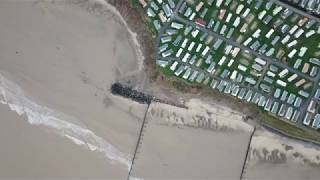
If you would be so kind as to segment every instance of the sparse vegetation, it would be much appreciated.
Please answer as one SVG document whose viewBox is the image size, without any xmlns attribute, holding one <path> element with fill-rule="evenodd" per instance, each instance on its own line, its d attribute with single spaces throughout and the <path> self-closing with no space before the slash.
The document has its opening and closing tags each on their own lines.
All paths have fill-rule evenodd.
<svg viewBox="0 0 320 180">
<path fill-rule="evenodd" d="M 315 132 L 309 131 L 304 130 L 285 121 L 272 116 L 260 110 L 259 109 L 261 118 L 263 124 L 274 129 L 276 129 L 281 132 L 285 134 L 294 138 L 313 141 L 320 142 L 320 136 Z"/>
</svg>

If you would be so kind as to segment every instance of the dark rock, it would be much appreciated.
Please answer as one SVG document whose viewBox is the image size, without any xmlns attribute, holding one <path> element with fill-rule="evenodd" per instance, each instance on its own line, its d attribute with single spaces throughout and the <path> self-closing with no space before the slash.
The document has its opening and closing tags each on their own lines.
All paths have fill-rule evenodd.
<svg viewBox="0 0 320 180">
<path fill-rule="evenodd" d="M 113 83 L 111 87 L 111 93 L 115 95 L 119 95 L 124 97 L 127 98 L 131 99 L 137 102 L 144 104 L 150 104 L 151 102 L 154 98 L 153 96 L 147 95 L 143 93 L 133 89 L 130 87 L 123 85 L 119 83 Z"/>
</svg>

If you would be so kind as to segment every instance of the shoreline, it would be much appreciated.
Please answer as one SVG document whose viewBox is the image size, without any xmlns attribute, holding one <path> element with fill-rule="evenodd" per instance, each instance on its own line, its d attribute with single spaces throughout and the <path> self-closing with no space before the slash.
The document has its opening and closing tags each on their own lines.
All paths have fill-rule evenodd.
<svg viewBox="0 0 320 180">
<path fill-rule="evenodd" d="M 233 108 L 235 104 L 241 108 L 244 103 L 245 107 L 245 114 L 249 117 L 253 117 L 255 124 L 258 124 L 258 126 L 264 126 L 266 123 L 263 122 L 264 117 L 257 108 L 252 106 L 249 104 L 240 101 L 234 98 L 211 90 L 205 87 L 199 86 L 187 86 L 186 88 L 186 83 L 183 82 L 174 78 L 169 78 L 163 76 L 160 71 L 160 81 L 158 76 L 155 80 L 150 77 L 146 77 L 151 79 L 152 83 L 158 83 L 165 88 L 169 89 L 175 93 L 180 95 L 183 92 L 188 95 L 181 95 L 184 100 L 186 101 L 193 98 L 199 98 L 201 99 L 208 98 L 213 101 L 217 102 L 221 102 L 225 105 Z M 122 2 L 115 0 L 106 0 L 119 11 L 121 16 L 127 21 L 129 25 L 135 22 L 135 26 L 129 27 L 132 30 L 138 30 L 138 42 L 145 41 L 145 36 L 140 35 L 150 33 L 146 28 L 145 20 L 143 20 L 143 16 L 139 9 L 132 7 L 128 1 Z M 153 56 L 154 52 L 151 52 L 145 45 L 141 45 L 144 53 L 147 57 L 144 63 L 149 71 L 148 72 L 147 76 L 157 76 L 159 72 L 155 66 L 155 56 Z M 294 135 L 290 135 L 290 132 L 286 132 L 276 127 L 272 127 L 272 128 L 281 132 L 285 135 L 294 139 L 300 139 Z M 138 19 L 133 19 L 125 13 L 129 14 L 133 12 L 136 13 L 142 18 Z M 308 134 L 310 133 L 308 132 L 315 133 L 311 130 L 306 130 L 296 126 L 295 127 L 300 129 L 304 131 Z M 140 22 L 142 28 L 136 28 Z M 308 140 L 302 137 L 301 137 L 302 142 Z M 235 108 L 240 111 L 243 109 L 235 107 Z M 315 140 L 309 139 L 310 143 Z M 278 118 L 276 118 L 280 121 L 286 122 Z M 181 89 L 179 89 L 180 86 L 185 86 Z M 319 136 L 312 135 L 316 137 L 314 138 L 319 138 Z M 187 97 L 191 95 L 195 97 Z M 176 84 L 176 87 L 173 85 Z M 320 141 L 317 143 L 320 144 Z"/>
<path fill-rule="evenodd" d="M 289 134 L 285 133 L 281 133 L 282 131 L 276 127 L 272 127 L 275 131 L 275 132 L 270 129 L 264 128 L 265 124 L 263 121 L 265 115 L 263 114 L 256 108 L 251 105 L 242 102 L 232 97 L 223 94 L 219 94 L 219 92 L 212 91 L 211 89 L 199 87 L 187 87 L 182 89 L 182 91 L 173 86 L 171 80 L 166 78 L 165 76 L 160 73 L 160 76 L 156 77 L 156 79 L 152 79 L 154 83 L 160 83 L 161 86 L 165 82 L 164 87 L 172 90 L 170 91 L 177 94 L 186 93 L 180 96 L 184 99 L 183 103 L 185 104 L 189 100 L 193 98 L 197 98 L 204 102 L 210 102 L 221 104 L 221 106 L 225 106 L 236 110 L 245 114 L 245 118 L 249 118 L 248 119 L 247 123 L 262 131 L 275 134 L 280 136 L 274 138 L 287 138 L 291 140 L 299 145 L 306 145 L 306 143 L 313 148 L 319 148 L 319 143 L 313 143 L 312 140 L 294 137 Z M 251 151 L 251 146 L 252 142 L 248 143 L 247 156 L 244 161 L 242 169 L 241 177 L 246 179 L 247 173 L 247 167 L 249 162 L 251 163 L 250 155 Z M 159 73 L 155 66 L 152 70 L 155 72 L 147 72 L 150 74 L 155 74 Z M 183 82 L 177 80 L 178 86 L 185 85 Z M 147 53 L 150 59 L 152 61 L 152 53 L 148 52 Z M 252 134 L 251 138 L 255 137 L 257 133 L 255 130 Z M 145 27 L 145 23 L 143 20 L 138 21 L 143 24 L 141 25 Z M 295 162 L 287 162 L 287 163 L 294 166 Z M 250 169 L 249 172 L 255 172 L 255 170 Z M 150 62 L 146 62 L 148 66 Z M 145 32 L 150 33 L 149 30 Z M 151 62 L 151 64 L 154 63 L 155 65 L 155 62 Z M 173 81 L 177 81 L 174 78 Z M 276 133 L 280 131 L 280 134 Z M 306 164 L 305 167 L 309 167 Z M 144 37 L 140 37 L 139 39 Z M 308 155 L 305 156 L 308 157 Z"/>
<path fill-rule="evenodd" d="M 29 151 L 37 155 L 42 156 L 41 149 L 46 143 L 37 143 L 36 138 L 49 142 L 51 142 L 41 136 L 42 130 L 49 130 L 48 134 L 56 136 L 55 130 L 44 125 L 55 128 L 63 135 L 57 137 L 94 157 L 99 158 L 104 164 L 102 170 L 105 179 L 113 179 L 152 176 L 160 172 L 155 178 L 163 178 L 170 173 L 173 177 L 221 177 L 226 177 L 230 174 L 237 178 L 240 173 L 247 148 L 248 139 L 253 127 L 250 116 L 255 117 L 249 108 L 231 98 L 208 89 L 196 88 L 191 92 L 183 93 L 179 91 L 166 79 L 161 80 L 152 57 L 153 51 L 148 53 L 148 43 L 152 43 L 152 39 L 137 45 L 143 37 L 153 37 L 142 24 L 130 22 L 144 33 L 134 32 L 132 27 L 127 23 L 120 13 L 116 13 L 116 8 L 110 9 L 112 5 L 105 6 L 105 0 L 73 0 L 71 4 L 60 1 L 40 2 L 36 5 L 29 2 L 13 4 L 3 2 L 1 21 L 4 25 L 0 30 L 3 43 L 0 43 L 1 59 L 1 67 L 5 72 L 3 78 L 0 73 L 0 91 L 3 86 L 6 94 L 4 98 L 0 97 L 0 103 L 7 101 L 16 112 L 3 108 L 7 112 L 16 116 L 32 129 L 38 128 L 37 137 L 25 140 L 23 128 L 16 130 L 14 125 L 7 127 L 4 121 L 1 128 L 5 129 L 3 137 L 9 143 L 14 145 L 10 148 L 1 148 L 6 154 L 0 154 L 11 161 L 2 162 L 3 166 L 8 162 L 15 161 L 17 168 L 29 167 L 25 170 L 37 171 L 36 167 L 21 166 L 20 164 L 31 164 L 38 159 L 19 162 L 22 158 L 14 159 L 23 154 L 24 148 L 17 148 L 17 153 L 13 147 L 16 142 L 6 134 L 23 135 L 19 139 L 25 143 L 27 148 L 33 143 L 40 147 L 39 151 Z M 125 96 L 115 96 L 110 88 L 117 80 L 130 81 L 130 76 L 137 76 L 130 91 L 120 92 Z M 131 13 L 136 9 L 121 9 L 131 19 L 137 17 Z M 34 126 L 29 124 L 26 115 L 37 119 Z M 63 169 L 62 174 L 70 173 L 64 163 L 59 163 Z M 183 104 L 189 108 L 183 108 L 171 103 L 162 103 L 169 101 Z M 112 0 L 120 6 L 123 2 L 130 6 L 129 1 Z M 116 155 L 121 163 L 113 162 L 111 155 Z M 109 158 L 104 157 L 97 152 L 109 152 Z M 12 82 L 20 91 L 8 85 L 5 80 Z M 132 177 L 128 177 L 128 167 L 133 168 Z M 42 162 L 38 162 L 40 169 L 48 167 Z M 158 163 L 159 168 L 166 170 L 168 174 L 152 165 Z M 143 62 L 138 55 L 145 52 Z M 56 161 L 46 156 L 47 162 Z M 66 152 L 56 156 L 69 156 Z M 6 117 L 4 112 L 4 118 L 10 122 L 10 116 Z M 18 171 L 10 176 L 18 176 L 20 171 Z M 263 148 L 264 140 L 258 139 Z M 131 167 L 136 156 L 135 167 Z M 139 22 L 143 22 L 143 18 L 137 18 Z M 140 104 L 139 100 L 150 104 Z M 54 112 L 65 115 L 61 117 Z M 144 128 L 143 120 L 147 121 Z M 78 175 L 72 173 L 73 178 Z M 15 168 L 10 167 L 14 173 Z M 33 46 L 28 45 L 33 41 Z"/>
<path fill-rule="evenodd" d="M 138 36 L 136 32 L 133 32 L 123 17 L 117 9 L 109 3 L 109 0 L 94 0 L 98 2 L 98 3 L 102 3 L 105 7 L 106 6 L 108 10 L 110 10 L 113 14 L 117 15 L 117 18 L 120 19 L 120 20 L 124 27 L 125 26 L 130 38 L 129 38 L 132 43 L 134 44 L 135 48 L 134 47 L 136 54 L 139 65 L 138 63 L 138 70 L 136 71 L 140 71 L 142 70 L 144 66 L 143 65 L 144 60 L 145 62 L 145 58 L 143 53 L 141 49 L 142 48 L 140 43 L 139 42 L 137 38 Z"/>
<path fill-rule="evenodd" d="M 30 177 L 36 177 L 51 178 L 40 172 L 37 173 L 37 169 L 60 169 L 59 173 L 54 171 L 48 174 L 52 179 L 54 172 L 57 176 L 79 178 L 91 176 L 93 178 L 114 179 L 127 178 L 127 174 L 130 167 L 143 116 L 146 111 L 146 106 L 112 95 L 109 90 L 110 86 L 120 77 L 134 71 L 138 71 L 143 67 L 138 65 L 142 62 L 137 56 L 137 47 L 129 35 L 127 28 L 114 13 L 100 2 L 92 0 L 74 0 L 66 2 L 62 1 L 40 1 L 34 0 L 22 2 L 1 1 L 1 23 L 0 36 L 2 40 L 0 44 L 1 57 L 0 80 L 0 101 L 11 108 L 3 108 L 3 119 L 7 120 L 2 123 L 2 128 L 7 130 L 2 132 L 3 138 L 9 146 L 1 151 L 0 158 L 9 159 L 0 164 L 8 168 L 2 168 L 0 177 L 7 176 L 11 177 L 26 176 L 30 172 Z M 66 151 L 49 152 L 62 157 L 73 157 L 68 150 L 72 148 L 80 152 L 73 156 L 82 155 L 86 156 L 76 161 L 78 166 L 82 166 L 80 173 L 76 173 L 76 169 L 63 162 L 66 158 L 45 157 L 46 161 L 37 158 L 47 154 L 40 151 L 50 146 L 45 143 L 61 146 Z M 97 166 L 95 171 L 90 168 L 84 169 L 86 162 L 96 162 Z M 36 158 L 20 158 L 30 149 Z M 25 136 L 18 136 L 27 129 L 37 129 Z M 17 150 L 13 149 L 15 141 L 24 143 Z M 58 139 L 62 143 L 46 141 L 49 136 Z M 9 125 L 11 121 L 21 125 L 20 130 Z M 30 167 L 24 165 L 29 163 Z M 7 171 L 9 167 L 12 171 Z"/>
<path fill-rule="evenodd" d="M 111 90 L 110 90 L 113 95 L 115 95 L 137 102 L 141 104 L 146 104 L 150 105 L 152 103 L 160 103 L 169 105 L 181 108 L 188 109 L 188 107 L 183 104 L 178 104 L 174 102 L 163 100 L 154 96 L 147 94 L 143 92 L 138 91 L 129 86 L 124 85 L 120 83 L 113 83 L 111 86 Z"/>
<path fill-rule="evenodd" d="M 155 62 L 153 62 L 153 55 L 154 49 L 152 45 L 153 45 L 153 39 L 150 35 L 145 25 L 145 22 L 143 22 L 143 18 L 141 14 L 137 10 L 132 8 L 129 1 L 109 0 L 101 0 L 99 1 L 104 1 L 107 5 L 107 6 L 112 8 L 114 12 L 118 15 L 127 28 L 129 32 L 133 39 L 134 43 L 138 49 L 139 55 L 143 57 L 142 66 L 148 70 L 150 65 L 155 65 Z M 141 41 L 146 42 L 142 45 Z"/>
</svg>

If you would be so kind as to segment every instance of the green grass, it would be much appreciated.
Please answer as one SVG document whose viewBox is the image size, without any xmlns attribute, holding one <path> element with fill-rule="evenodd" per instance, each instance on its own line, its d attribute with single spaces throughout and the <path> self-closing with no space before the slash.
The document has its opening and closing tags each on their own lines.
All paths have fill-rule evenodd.
<svg viewBox="0 0 320 180">
<path fill-rule="evenodd" d="M 157 71 L 158 71 L 163 75 L 166 77 L 170 77 L 174 76 L 174 72 L 169 69 L 169 67 L 167 68 L 163 68 L 158 66 L 156 67 Z"/>
<path fill-rule="evenodd" d="M 181 77 L 183 74 L 183 73 L 178 77 L 174 75 L 174 72 L 169 69 L 170 66 L 166 68 L 164 68 L 157 66 L 157 68 L 156 68 L 159 73 L 164 76 L 170 81 L 181 81 L 184 85 L 185 86 L 201 87 L 204 86 L 206 86 L 201 83 L 202 84 L 200 84 L 194 81 L 195 82 L 192 82 L 188 80 L 186 80 Z"/>
<path fill-rule="evenodd" d="M 188 81 L 181 78 L 177 77 L 173 75 L 174 76 L 169 76 L 165 70 L 166 69 L 160 68 L 156 68 L 159 70 L 160 74 L 164 75 L 167 79 L 167 80 L 172 87 L 177 90 L 181 92 L 189 92 L 187 91 L 191 88 L 197 88 L 199 89 L 207 87 L 207 86 L 193 82 Z"/>
<path fill-rule="evenodd" d="M 301 138 L 307 140 L 315 141 L 320 143 L 320 135 L 315 132 L 311 131 L 307 131 L 287 122 L 284 120 L 282 120 L 270 115 L 263 111 L 259 109 L 260 115 L 262 119 L 262 123 L 266 125 L 276 129 L 283 132 L 288 135 L 297 138 Z"/>
<path fill-rule="evenodd" d="M 319 142 L 320 142 L 320 135 L 314 131 L 310 130 L 306 130 L 297 126 L 292 123 L 280 119 L 271 115 L 259 108 L 258 108 L 260 116 L 262 120 L 262 123 L 266 125 L 276 129 L 290 136 L 297 138 Z M 191 82 L 180 77 L 176 77 L 173 72 L 169 69 L 170 65 L 166 68 L 162 68 L 157 65 L 155 79 L 159 74 L 163 75 L 170 84 L 174 88 L 179 91 L 185 92 L 191 89 L 189 88 L 206 89 L 211 89 L 208 85 L 200 84 L 195 82 Z M 155 30 L 151 19 L 144 15 L 144 21 L 152 35 L 157 36 L 158 32 Z M 214 54 L 214 60 L 217 61 L 223 56 L 223 51 L 220 50 L 227 44 L 223 43 L 222 47 L 219 48 Z M 137 8 L 141 13 L 146 14 L 145 9 L 141 8 L 137 0 L 132 0 L 132 7 Z M 261 33 L 264 34 L 269 30 L 269 27 L 261 22 L 259 22 L 257 27 L 260 27 L 262 31 Z M 194 41 L 198 44 L 201 41 L 197 38 L 193 38 L 190 34 L 186 36 L 190 41 Z M 234 39 L 241 34 L 236 32 L 241 28 L 241 24 L 239 27 L 235 29 L 235 34 L 230 38 Z M 235 64 L 236 65 L 241 56 L 236 58 L 233 66 L 229 68 L 231 71 L 236 68 Z M 169 48 L 173 49 L 175 54 L 178 51 L 179 47 L 176 47 L 169 43 Z M 253 33 L 249 31 L 243 34 L 245 39 Z M 182 28 L 177 34 L 173 36 L 174 40 L 178 35 L 184 33 Z M 201 67 L 202 69 L 206 69 L 209 65 L 203 63 Z M 307 45 L 306 46 L 313 46 L 312 43 L 307 44 L 307 39 L 302 42 Z M 290 87 L 287 89 L 291 92 L 295 92 L 297 90 Z M 262 42 L 269 42 L 270 40 L 263 38 Z M 285 48 L 278 44 L 274 47 L 279 48 Z M 193 52 L 200 58 L 201 57 L 200 53 Z M 235 16 L 228 24 L 230 28 L 230 23 L 234 21 Z M 208 14 L 211 14 L 214 8 L 210 9 Z M 311 47 L 309 48 L 312 52 L 316 50 Z M 222 67 L 220 69 L 226 68 L 226 64 Z M 207 46 L 212 46 L 213 41 Z M 257 11 L 253 10 L 252 13 L 257 13 Z M 216 20 L 216 16 L 212 18 Z M 250 64 L 251 66 L 252 61 L 251 59 Z M 252 6 L 249 8 L 253 9 Z M 229 7 L 224 7 L 227 9 Z M 249 75 L 245 73 L 244 75 Z"/>
<path fill-rule="evenodd" d="M 153 36 L 157 36 L 158 34 L 158 33 L 153 24 L 153 19 L 149 18 L 146 14 L 146 9 L 148 8 L 142 8 L 142 7 L 138 1 L 139 0 L 130 0 L 130 6 L 135 9 L 139 11 L 143 18 L 143 21 L 147 27 L 147 28 L 149 31 Z"/>
</svg>

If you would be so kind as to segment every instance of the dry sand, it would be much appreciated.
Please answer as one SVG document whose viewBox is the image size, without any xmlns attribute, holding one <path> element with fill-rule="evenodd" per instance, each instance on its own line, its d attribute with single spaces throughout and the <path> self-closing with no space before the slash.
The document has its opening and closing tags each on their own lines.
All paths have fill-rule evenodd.
<svg viewBox="0 0 320 180">
<path fill-rule="evenodd" d="M 122 167 L 118 165 L 108 163 L 103 156 L 92 152 L 78 146 L 65 138 L 62 138 L 50 132 L 52 130 L 37 126 L 31 126 L 27 121 L 25 116 L 19 116 L 14 112 L 10 111 L 8 107 L 0 104 L 1 123 L 0 130 L 0 140 L 1 144 L 0 153 L 0 179 L 6 179 L 13 178 L 30 179 L 39 178 L 43 179 L 48 177 L 55 178 L 103 178 L 110 177 L 110 172 L 121 175 Z"/>
<path fill-rule="evenodd" d="M 253 128 L 242 121 L 242 115 L 224 107 L 217 105 L 209 105 L 202 103 L 197 100 L 192 100 L 186 104 L 190 109 L 184 109 L 156 103 L 151 104 L 148 111 L 145 128 L 143 132 L 142 141 L 135 159 L 132 176 L 145 179 L 227 179 L 239 179 L 244 161 L 249 140 L 250 135 L 253 130 Z"/>
<path fill-rule="evenodd" d="M 51 163 L 60 153 L 62 157 L 73 157 L 79 166 L 87 162 L 93 164 L 97 161 L 97 171 L 93 168 L 83 168 L 80 174 L 72 174 L 72 178 L 89 177 L 118 178 L 126 179 L 138 136 L 138 133 L 146 110 L 146 106 L 117 97 L 112 96 L 109 92 L 110 84 L 141 69 L 141 59 L 137 59 L 137 53 L 126 29 L 122 22 L 103 5 L 89 1 L 43 1 L 31 0 L 27 1 L 15 0 L 5 0 L 0 2 L 0 99 L 3 104 L 9 105 L 11 109 L 24 117 L 19 117 L 7 114 L 9 110 L 2 107 L 0 131 L 6 129 L 2 138 L 9 145 L 17 141 L 21 141 L 25 143 L 18 152 L 0 153 L 0 159 L 9 159 L 13 169 L 7 172 L 5 168 L 0 168 L 0 176 L 16 178 L 23 177 L 28 172 L 19 170 L 24 169 L 26 164 L 34 164 L 27 167 L 31 177 L 70 177 L 70 173 L 76 168 L 65 163 Z M 60 136 L 52 137 L 40 128 L 32 128 L 34 132 L 28 134 L 24 137 L 16 137 L 15 129 L 9 129 L 11 121 L 19 127 L 18 132 L 31 131 L 26 122 L 33 125 L 46 127 L 52 132 L 65 137 L 49 146 L 46 142 L 55 141 Z M 59 150 L 52 156 L 48 155 L 46 161 L 40 160 L 33 163 L 33 156 L 21 160 L 19 152 L 24 151 L 28 152 L 32 149 L 34 155 L 41 154 L 43 148 L 54 152 L 54 146 L 62 147 L 64 154 Z M 74 151 L 84 151 L 67 144 L 64 139 L 68 139 L 81 146 L 89 152 L 72 153 Z M 55 176 L 54 171 L 50 173 L 37 173 L 37 170 L 48 166 L 48 170 L 60 169 L 59 173 Z M 97 152 L 88 155 L 91 150 Z M 18 121 L 17 118 L 29 121 Z M 33 144 L 31 148 L 25 144 Z M 106 162 L 100 162 L 102 157 Z"/>
<path fill-rule="evenodd" d="M 256 131 L 252 139 L 252 144 L 251 142 L 246 169 L 245 167 L 244 179 L 257 180 L 255 179 L 268 180 L 318 180 L 320 176 L 320 147 L 305 143 L 300 142 L 283 137 L 269 132 L 264 129 L 261 129 Z"/>
<path fill-rule="evenodd" d="M 144 87 L 145 75 L 141 73 L 143 57 L 133 33 L 128 31 L 122 18 L 118 17 L 114 9 L 105 4 L 102 0 L 72 0 L 68 1 L 52 0 L 43 1 L 35 0 L 2 0 L 0 4 L 0 140 L 0 178 L 99 178 L 126 179 L 144 115 L 147 107 L 143 105 L 118 97 L 111 96 L 108 89 L 113 82 L 131 77 L 139 87 Z M 147 122 L 132 173 L 132 177 L 169 179 L 174 178 L 193 179 L 197 178 L 222 179 L 239 179 L 250 135 L 253 128 L 242 121 L 243 114 L 217 104 L 208 104 L 192 99 L 188 104 L 188 110 L 161 104 L 152 104 L 147 115 Z M 245 175 L 246 179 L 319 179 L 319 148 L 299 143 L 259 130 L 254 136 Z"/>
</svg>

